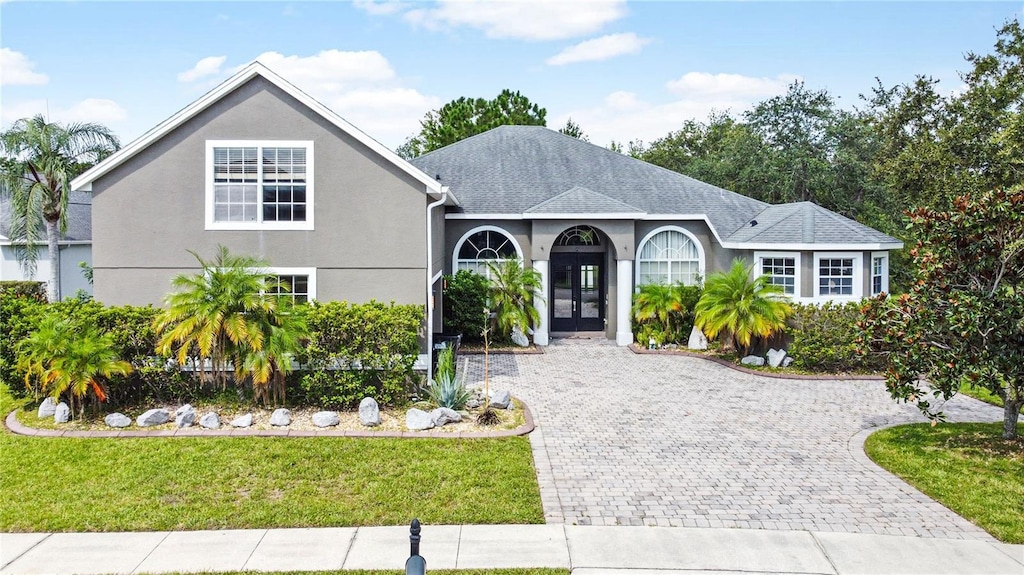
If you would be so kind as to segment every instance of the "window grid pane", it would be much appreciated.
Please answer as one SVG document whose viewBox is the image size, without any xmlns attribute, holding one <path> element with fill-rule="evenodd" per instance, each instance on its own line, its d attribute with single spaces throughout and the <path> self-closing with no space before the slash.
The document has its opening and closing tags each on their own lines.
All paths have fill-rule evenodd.
<svg viewBox="0 0 1024 575">
<path fill-rule="evenodd" d="M 761 274 L 770 276 L 769 283 L 783 287 L 785 295 L 795 295 L 795 258 L 770 257 L 761 258 Z"/>
<path fill-rule="evenodd" d="M 872 295 L 877 295 L 883 292 L 883 276 L 884 258 L 880 257 L 874 257 L 872 260 L 872 267 L 871 290 Z"/>
<path fill-rule="evenodd" d="M 307 195 L 306 148 L 214 147 L 213 152 L 214 199 L 213 216 L 214 222 L 245 222 L 268 221 L 305 222 L 307 213 Z"/>
<path fill-rule="evenodd" d="M 308 276 L 304 275 L 279 275 L 275 276 L 279 283 L 271 288 L 268 293 L 289 299 L 295 304 L 308 302 L 309 296 L 309 286 Z"/>
<path fill-rule="evenodd" d="M 306 221 L 306 193 L 305 178 L 306 150 L 302 148 L 264 148 L 262 156 L 263 180 L 263 221 Z"/>
<path fill-rule="evenodd" d="M 660 283 L 665 284 L 682 283 L 686 285 L 694 285 L 699 275 L 699 253 L 694 243 L 683 233 L 672 230 L 665 230 L 651 237 L 641 249 L 638 259 L 638 284 Z"/>
<path fill-rule="evenodd" d="M 853 258 L 827 258 L 819 260 L 819 295 L 853 295 Z"/>
</svg>

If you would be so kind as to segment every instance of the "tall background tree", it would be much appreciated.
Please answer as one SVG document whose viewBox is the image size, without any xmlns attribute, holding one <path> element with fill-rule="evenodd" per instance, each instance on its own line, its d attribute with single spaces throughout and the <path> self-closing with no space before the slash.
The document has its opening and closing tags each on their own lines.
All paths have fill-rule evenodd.
<svg viewBox="0 0 1024 575">
<path fill-rule="evenodd" d="M 11 200 L 10 229 L 19 259 L 27 275 L 35 275 L 38 247 L 44 233 L 51 264 L 46 296 L 53 303 L 59 296 L 59 279 L 58 266 L 60 234 L 66 232 L 70 180 L 119 148 L 119 140 L 107 127 L 93 123 L 72 123 L 65 126 L 55 122 L 50 123 L 41 115 L 16 121 L 10 128 L 0 134 L 0 150 L 3 156 L 0 177 L 0 192 Z"/>
<path fill-rule="evenodd" d="M 410 159 L 502 125 L 525 125 L 546 126 L 546 109 L 530 102 L 528 98 L 519 92 L 506 89 L 492 99 L 461 97 L 446 104 L 438 110 L 428 112 L 421 122 L 421 131 L 401 145 L 396 151 L 402 157 Z"/>
</svg>

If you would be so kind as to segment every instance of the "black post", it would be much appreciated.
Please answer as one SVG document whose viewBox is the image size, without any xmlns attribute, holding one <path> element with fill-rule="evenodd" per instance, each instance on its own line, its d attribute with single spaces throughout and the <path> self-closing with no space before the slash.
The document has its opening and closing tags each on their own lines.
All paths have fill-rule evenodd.
<svg viewBox="0 0 1024 575">
<path fill-rule="evenodd" d="M 419 548 L 421 527 L 418 519 L 414 519 L 411 524 L 410 529 L 410 556 L 405 565 L 405 571 L 406 575 L 425 575 L 426 572 L 425 559 L 419 555 Z"/>
</svg>

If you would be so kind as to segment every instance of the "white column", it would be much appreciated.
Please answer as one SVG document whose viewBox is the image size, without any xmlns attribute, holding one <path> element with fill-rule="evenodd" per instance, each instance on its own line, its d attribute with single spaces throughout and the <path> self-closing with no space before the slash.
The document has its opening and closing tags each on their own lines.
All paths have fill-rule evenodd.
<svg viewBox="0 0 1024 575">
<path fill-rule="evenodd" d="M 618 346 L 627 346 L 633 342 L 633 335 L 631 329 L 630 314 L 631 310 L 633 286 L 633 261 L 628 259 L 617 260 L 617 306 L 616 319 L 617 323 L 616 342 Z"/>
<path fill-rule="evenodd" d="M 545 346 L 549 344 L 549 318 L 547 296 L 547 287 L 549 284 L 549 260 L 533 260 L 532 264 L 534 269 L 539 272 L 541 280 L 541 286 L 535 294 L 534 306 L 537 310 L 540 317 L 538 326 L 535 329 L 533 336 L 534 344 L 541 346 Z"/>
</svg>

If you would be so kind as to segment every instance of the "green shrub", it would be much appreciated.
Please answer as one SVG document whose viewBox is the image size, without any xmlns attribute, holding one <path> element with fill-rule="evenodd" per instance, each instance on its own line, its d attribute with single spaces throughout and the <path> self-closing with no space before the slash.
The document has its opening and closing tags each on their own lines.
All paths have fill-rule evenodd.
<svg viewBox="0 0 1024 575">
<path fill-rule="evenodd" d="M 445 276 L 444 281 L 445 288 L 443 294 L 443 324 L 445 333 L 463 334 L 463 341 L 481 342 L 485 321 L 483 311 L 487 306 L 490 284 L 486 277 L 468 270 L 460 270 L 453 276 Z"/>
<path fill-rule="evenodd" d="M 632 320 L 632 328 L 636 341 L 645 346 L 652 338 L 658 346 L 673 343 L 685 345 L 688 341 L 694 322 L 694 309 L 702 294 L 701 286 L 648 284 L 641 287 L 639 293 L 634 296 Z"/>
<path fill-rule="evenodd" d="M 310 342 L 299 358 L 307 371 L 301 376 L 301 386 L 306 400 L 326 408 L 337 409 L 355 406 L 365 397 L 372 397 L 383 405 L 405 402 L 409 386 L 414 377 L 413 366 L 419 354 L 419 336 L 423 314 L 423 306 L 387 304 L 372 301 L 366 304 L 350 304 L 346 302 L 312 303 L 305 312 L 310 335 Z"/>
<path fill-rule="evenodd" d="M 0 380 L 7 384 L 13 396 L 22 397 L 29 395 L 31 390 L 24 385 L 24 373 L 17 368 L 17 345 L 27 338 L 35 329 L 48 307 L 44 299 L 17 289 L 0 289 Z M 32 282 L 4 282 L 5 288 L 11 284 L 26 284 Z"/>
<path fill-rule="evenodd" d="M 44 282 L 32 281 L 11 281 L 0 281 L 0 294 L 7 294 L 26 297 L 42 302 L 46 302 L 46 285 Z"/>
<path fill-rule="evenodd" d="M 788 354 L 794 358 L 794 367 L 813 372 L 877 372 L 883 370 L 884 362 L 880 357 L 864 356 L 859 353 L 861 332 L 856 324 L 862 319 L 861 304 L 856 302 L 837 304 L 830 302 L 820 305 L 793 305 L 794 312 L 789 321 L 789 331 L 793 339 L 788 348 Z"/>
</svg>

